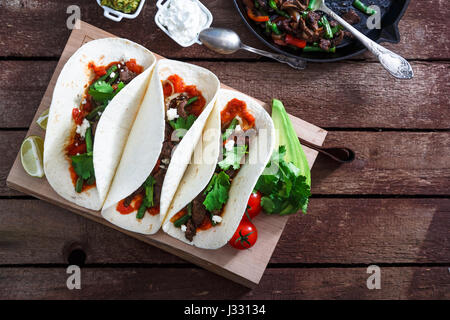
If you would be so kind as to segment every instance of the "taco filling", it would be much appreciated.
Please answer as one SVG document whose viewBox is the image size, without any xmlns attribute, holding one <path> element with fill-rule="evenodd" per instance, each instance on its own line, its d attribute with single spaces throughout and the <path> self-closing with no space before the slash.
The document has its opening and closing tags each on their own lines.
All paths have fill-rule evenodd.
<svg viewBox="0 0 450 320">
<path fill-rule="evenodd" d="M 175 227 L 180 228 L 184 233 L 187 240 L 192 241 L 195 235 L 202 230 L 206 230 L 221 223 L 222 219 L 223 210 L 228 200 L 230 188 L 234 178 L 238 173 L 248 153 L 250 136 L 256 130 L 249 130 L 254 128 L 255 123 L 255 119 L 251 113 L 247 110 L 247 106 L 245 102 L 237 99 L 232 99 L 221 112 L 221 127 L 223 147 L 223 160 L 218 162 L 215 172 L 206 188 L 191 202 L 182 210 L 173 216 L 170 221 Z"/>
<path fill-rule="evenodd" d="M 93 146 L 95 131 L 101 116 L 111 100 L 132 80 L 143 71 L 143 67 L 137 64 L 135 58 L 130 60 L 113 62 L 106 66 L 96 66 L 92 61 L 88 66 L 94 73 L 94 77 L 86 87 L 80 106 L 72 110 L 72 117 L 75 124 L 76 128 L 70 142 L 66 148 L 66 155 L 70 164 L 69 168 L 73 184 L 77 193 L 80 193 L 90 188 L 95 186 L 95 178 L 93 162 Z"/>
<path fill-rule="evenodd" d="M 158 160 L 151 173 L 142 186 L 129 196 L 117 203 L 116 210 L 122 214 L 129 214 L 136 211 L 136 219 L 142 219 L 146 212 L 151 215 L 155 215 L 159 214 L 160 208 L 160 199 L 163 182 L 169 166 L 172 152 L 175 147 L 181 140 L 202 112 L 206 104 L 206 100 L 202 94 L 195 85 L 186 85 L 181 77 L 175 74 L 170 76 L 162 82 L 166 117 L 166 121 L 163 146 Z"/>
</svg>

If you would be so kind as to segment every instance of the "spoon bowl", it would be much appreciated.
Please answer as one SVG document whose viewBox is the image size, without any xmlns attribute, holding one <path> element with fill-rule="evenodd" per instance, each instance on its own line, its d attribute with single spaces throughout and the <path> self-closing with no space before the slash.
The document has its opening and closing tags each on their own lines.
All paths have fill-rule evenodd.
<svg viewBox="0 0 450 320">
<path fill-rule="evenodd" d="M 209 28 L 202 31 L 199 35 L 199 40 L 209 49 L 221 54 L 232 54 L 241 49 L 241 41 L 239 35 L 235 32 L 231 30 L 227 29 L 213 28 Z"/>
<path fill-rule="evenodd" d="M 285 55 L 273 53 L 250 47 L 242 43 L 238 34 L 232 30 L 220 28 L 208 28 L 201 31 L 199 35 L 199 39 L 201 43 L 211 50 L 221 54 L 231 54 L 241 49 L 243 49 L 278 61 L 287 64 L 293 68 L 298 69 L 304 69 L 306 66 L 306 62 L 299 59 L 289 57 Z"/>
</svg>

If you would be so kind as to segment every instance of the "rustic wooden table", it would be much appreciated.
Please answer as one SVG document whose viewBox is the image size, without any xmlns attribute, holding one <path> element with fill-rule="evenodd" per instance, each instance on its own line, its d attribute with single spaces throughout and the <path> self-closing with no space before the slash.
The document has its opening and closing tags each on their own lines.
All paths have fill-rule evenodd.
<svg viewBox="0 0 450 320">
<path fill-rule="evenodd" d="M 400 24 L 401 43 L 387 46 L 410 60 L 416 76 L 412 81 L 394 81 L 368 53 L 341 63 L 311 64 L 303 71 L 295 71 L 283 65 L 243 52 L 230 56 L 219 56 L 198 45 L 182 50 L 154 25 L 155 1 L 148 1 L 138 19 L 116 23 L 105 19 L 95 1 L 52 0 L 48 1 L 0 1 L 0 125 L 0 239 L 0 298 L 145 298 L 276 299 L 365 298 L 370 299 L 403 298 L 450 298 L 450 72 L 450 39 L 448 35 L 450 8 L 443 2 L 413 0 Z M 217 74 L 222 82 L 264 101 L 277 97 L 283 99 L 290 113 L 330 131 L 325 146 L 344 145 L 356 150 L 357 158 L 353 163 L 339 166 L 320 156 L 312 170 L 313 192 L 308 214 L 292 216 L 258 288 L 250 290 L 185 262 L 167 253 L 64 210 L 10 189 L 5 184 L 6 177 L 70 33 L 66 27 L 67 7 L 74 4 L 80 5 L 83 20 L 116 35 L 129 38 L 164 56 L 194 63 L 208 68 Z M 248 44 L 261 47 L 241 21 L 231 1 L 203 0 L 215 16 L 214 26 L 233 27 Z M 66 286 L 66 268 L 69 263 L 83 263 L 82 289 L 69 291 Z M 372 264 L 381 267 L 381 290 L 367 290 L 367 266 Z"/>
</svg>

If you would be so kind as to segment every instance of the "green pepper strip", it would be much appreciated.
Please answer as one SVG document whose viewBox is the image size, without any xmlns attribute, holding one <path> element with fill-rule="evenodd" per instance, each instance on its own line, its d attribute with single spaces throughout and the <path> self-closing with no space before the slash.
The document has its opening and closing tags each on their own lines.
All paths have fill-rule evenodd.
<svg viewBox="0 0 450 320">
<path fill-rule="evenodd" d="M 115 72 L 115 74 L 113 78 L 110 77 L 109 81 L 108 79 L 108 84 L 112 84 L 116 81 L 119 76 L 119 72 Z"/>
<path fill-rule="evenodd" d="M 272 32 L 273 32 L 278 35 L 282 34 L 281 33 L 278 28 L 276 24 L 277 23 L 272 22 L 269 20 L 270 21 L 266 21 L 266 31 L 268 27 Z"/>
<path fill-rule="evenodd" d="M 185 106 L 185 107 L 191 104 L 199 99 L 199 97 L 197 96 L 190 98 L 187 102 Z"/>
<path fill-rule="evenodd" d="M 341 30 L 343 30 L 343 27 L 341 25 L 337 25 L 337 26 L 331 28 L 332 34 L 333 32 L 333 38 L 335 34 Z"/>
<path fill-rule="evenodd" d="M 141 219 L 144 217 L 146 209 L 153 207 L 153 201 L 154 185 L 157 181 L 150 175 L 146 180 L 144 183 L 145 191 L 145 197 L 142 202 L 140 206 L 136 215 L 136 219 Z"/>
<path fill-rule="evenodd" d="M 330 51 L 323 50 L 322 48 L 314 46 L 306 46 L 303 48 L 303 52 L 324 52 L 335 53 L 336 49 L 336 47 L 333 47 L 328 50 Z"/>
<path fill-rule="evenodd" d="M 111 66 L 107 71 L 106 74 L 101 77 L 96 81 L 95 82 L 95 83 L 101 81 L 105 81 L 109 76 L 110 78 L 111 73 L 116 71 L 117 69 L 117 65 L 115 65 Z"/>
<path fill-rule="evenodd" d="M 321 21 L 325 29 L 325 34 L 326 38 L 331 39 L 333 38 L 333 31 L 332 33 L 331 27 L 327 18 L 325 17 L 327 16 L 322 16 Z"/>
<path fill-rule="evenodd" d="M 91 127 L 89 127 L 86 131 L 85 135 L 86 147 L 87 153 L 93 152 L 93 140 Z"/>
<path fill-rule="evenodd" d="M 236 127 L 238 123 L 238 120 L 235 118 L 234 118 L 231 123 L 229 127 L 226 130 L 222 137 L 223 141 L 226 141 L 232 133 Z"/>
<path fill-rule="evenodd" d="M 278 10 L 277 4 L 274 0 L 270 0 L 269 2 L 269 6 L 273 9 L 274 9 L 276 13 L 282 16 L 287 18 L 291 18 L 289 14 L 279 9 Z"/>
<path fill-rule="evenodd" d="M 90 112 L 86 117 L 87 120 L 91 121 L 96 117 L 99 112 L 103 112 L 106 108 L 106 105 L 100 105 Z"/>
<path fill-rule="evenodd" d="M 309 4 L 307 9 L 311 11 L 315 10 L 314 9 L 314 5 L 315 7 L 316 0 L 310 0 Z"/>
<path fill-rule="evenodd" d="M 91 176 L 86 182 L 87 185 L 91 185 L 95 183 L 95 176 Z"/>
<path fill-rule="evenodd" d="M 355 1 L 351 4 L 355 7 L 362 12 L 369 15 L 372 15 L 377 13 L 377 11 L 371 8 L 370 8 L 359 0 L 353 0 Z"/>
<path fill-rule="evenodd" d="M 78 177 L 75 188 L 75 190 L 77 193 L 81 193 L 82 191 L 83 183 L 83 179 L 82 177 Z"/>
<path fill-rule="evenodd" d="M 178 219 L 174 222 L 174 226 L 178 228 L 179 228 L 186 223 L 190 218 L 192 214 L 192 203 L 189 203 L 188 207 L 187 205 L 188 211 L 188 213 Z"/>
</svg>

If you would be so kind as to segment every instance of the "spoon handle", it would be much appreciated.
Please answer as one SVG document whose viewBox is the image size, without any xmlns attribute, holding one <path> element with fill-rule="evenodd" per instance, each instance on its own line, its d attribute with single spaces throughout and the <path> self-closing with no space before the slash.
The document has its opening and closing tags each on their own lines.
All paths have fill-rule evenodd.
<svg viewBox="0 0 450 320">
<path fill-rule="evenodd" d="M 411 79 L 414 74 L 411 65 L 404 58 L 380 45 L 363 34 L 326 6 L 322 4 L 319 9 L 331 17 L 338 22 L 355 36 L 365 47 L 377 57 L 385 69 L 392 75 L 397 78 L 402 79 Z"/>
<path fill-rule="evenodd" d="M 333 147 L 327 148 L 320 146 L 314 144 L 303 139 L 299 138 L 299 140 L 301 144 L 319 152 L 332 159 L 340 163 L 349 163 L 355 160 L 355 153 L 352 149 L 344 147 Z"/>
<path fill-rule="evenodd" d="M 300 70 L 305 69 L 306 65 L 306 62 L 302 60 L 288 57 L 284 55 L 271 53 L 266 51 L 261 50 L 242 44 L 240 48 L 263 56 L 268 57 L 283 63 L 287 64 L 293 68 Z"/>
</svg>

